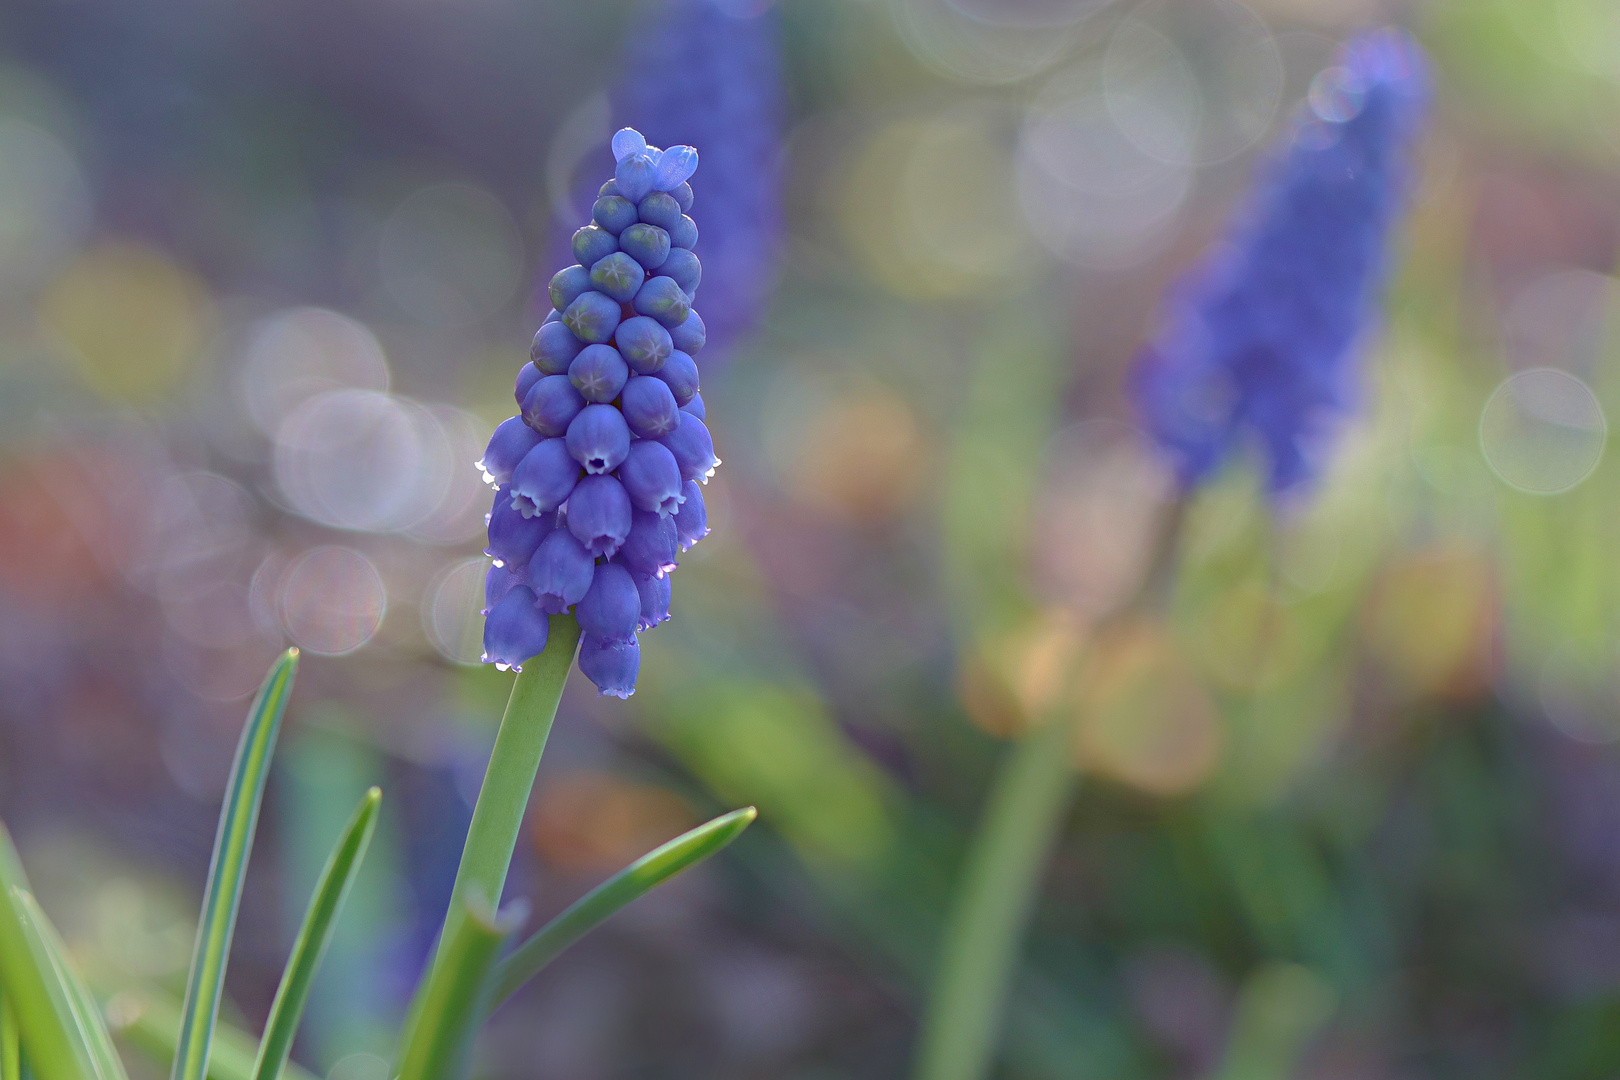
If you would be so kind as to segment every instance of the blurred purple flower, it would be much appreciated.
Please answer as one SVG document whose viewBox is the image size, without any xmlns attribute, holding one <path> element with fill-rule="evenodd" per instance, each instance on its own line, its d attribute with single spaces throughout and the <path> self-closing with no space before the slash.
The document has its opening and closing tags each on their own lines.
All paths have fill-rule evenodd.
<svg viewBox="0 0 1620 1080">
<path fill-rule="evenodd" d="M 694 215 L 703 221 L 702 242 L 695 248 L 703 263 L 700 332 L 706 323 L 710 343 L 708 361 L 720 360 L 758 321 L 774 285 L 776 260 L 781 238 L 779 182 L 784 97 L 776 13 L 768 7 L 702 0 L 653 0 L 637 11 L 628 34 L 620 79 L 611 96 L 614 119 L 642 130 L 650 143 L 663 146 L 686 144 L 702 148 L 703 191 Z M 695 261 L 679 255 L 679 266 L 659 270 L 695 291 Z M 611 167 L 607 156 L 591 154 L 583 163 L 588 176 Z M 672 192 L 688 213 L 694 203 L 678 186 Z M 689 218 L 666 229 L 673 235 L 691 224 Z M 659 225 L 644 209 L 642 221 Z M 584 202 L 597 198 L 593 183 Z"/>
<path fill-rule="evenodd" d="M 1386 29 L 1357 36 L 1313 85 L 1308 105 L 1226 240 L 1173 292 L 1166 327 L 1138 359 L 1131 387 L 1139 413 L 1155 438 L 1175 460 L 1184 485 L 1203 481 L 1235 450 L 1255 439 L 1266 452 L 1269 488 L 1279 494 L 1319 476 L 1333 427 L 1355 404 L 1360 373 L 1355 362 L 1383 280 L 1389 236 L 1406 196 L 1407 153 L 1427 99 L 1426 63 L 1419 46 L 1400 30 Z"/>
</svg>

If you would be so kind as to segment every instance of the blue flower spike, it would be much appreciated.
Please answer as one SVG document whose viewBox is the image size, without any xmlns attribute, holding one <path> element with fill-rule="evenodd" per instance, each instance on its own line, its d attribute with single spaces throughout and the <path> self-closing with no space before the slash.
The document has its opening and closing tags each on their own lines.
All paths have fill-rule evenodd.
<svg viewBox="0 0 1620 1080">
<path fill-rule="evenodd" d="M 672 574 L 679 556 L 709 532 L 698 481 L 706 482 L 718 463 L 702 413 L 695 353 L 705 344 L 704 322 L 690 305 L 701 275 L 690 211 L 698 152 L 690 146 L 653 147 L 634 129 L 625 128 L 611 140 L 617 168 L 593 207 L 593 221 L 573 234 L 573 255 L 580 261 L 552 278 L 553 312 L 535 335 L 530 360 L 514 384 L 521 413 L 499 425 L 479 466 L 497 490 L 486 553 L 495 561 L 485 581 L 485 661 L 516 670 L 546 646 L 549 615 L 573 613 L 582 628 L 579 667 L 603 695 L 626 698 L 633 693 L 641 659 L 636 635 L 669 619 Z"/>
<path fill-rule="evenodd" d="M 1389 261 L 1389 241 L 1407 194 L 1409 152 L 1427 101 L 1426 63 L 1420 47 L 1400 29 L 1381 29 L 1355 37 L 1313 85 L 1308 103 L 1223 243 L 1173 291 L 1162 329 L 1139 356 L 1132 375 L 1132 395 L 1146 427 L 1175 466 L 1185 488 L 1202 483 L 1236 452 L 1251 446 L 1263 451 L 1269 488 L 1275 498 L 1308 489 L 1325 468 L 1333 434 L 1358 399 L 1359 363 Z"/>
</svg>

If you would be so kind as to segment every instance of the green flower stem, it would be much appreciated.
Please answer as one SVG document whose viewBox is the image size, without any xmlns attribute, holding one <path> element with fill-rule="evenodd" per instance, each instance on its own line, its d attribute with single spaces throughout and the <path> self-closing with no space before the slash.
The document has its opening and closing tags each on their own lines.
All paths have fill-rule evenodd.
<svg viewBox="0 0 1620 1080">
<path fill-rule="evenodd" d="M 524 669 L 517 677 L 487 766 L 454 885 L 453 899 L 462 899 L 473 885 L 492 907 L 498 906 L 539 765 L 567 677 L 573 664 L 580 637 L 579 625 L 571 615 L 551 616 L 549 643 L 544 652 L 524 665 Z"/>
<path fill-rule="evenodd" d="M 945 927 L 940 963 L 922 1028 L 914 1080 L 979 1080 L 989 1071 L 1003 1019 L 1003 1008 L 1047 860 L 1078 782 L 1068 738 L 1072 727 L 1062 717 L 1052 717 L 1013 746 L 996 775 L 981 822 L 967 854 L 957 900 Z"/>
<path fill-rule="evenodd" d="M 454 883 L 449 912 L 465 906 L 470 892 L 497 909 L 538 769 L 560 698 L 578 649 L 581 631 L 572 615 L 554 615 L 550 617 L 548 647 L 526 663 L 516 679 L 488 763 Z M 402 1046 L 410 1044 L 426 991 L 443 950 L 443 930 L 440 944 L 419 986 L 403 1032 Z"/>
<path fill-rule="evenodd" d="M 1070 741 L 1073 727 L 1067 716 L 1047 713 L 1043 724 L 1016 743 L 999 768 L 963 867 L 958 894 L 944 931 L 940 959 L 919 1040 L 913 1080 L 981 1080 L 989 1071 L 1002 1025 L 1008 992 L 1047 860 L 1078 782 Z M 1113 620 L 1167 605 L 1188 504 L 1184 495 L 1173 500 L 1160 524 L 1141 584 L 1133 598 L 1098 628 L 1099 632 Z"/>
</svg>

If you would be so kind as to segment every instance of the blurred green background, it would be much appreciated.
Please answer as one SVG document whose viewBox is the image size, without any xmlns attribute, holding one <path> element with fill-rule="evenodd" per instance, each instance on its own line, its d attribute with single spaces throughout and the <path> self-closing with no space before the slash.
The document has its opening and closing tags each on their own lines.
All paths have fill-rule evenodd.
<svg viewBox="0 0 1620 1080">
<path fill-rule="evenodd" d="M 699 357 L 722 469 L 707 491 L 714 535 L 682 562 L 670 623 L 645 637 L 641 691 L 624 704 L 569 686 L 512 884 L 550 916 L 630 858 L 723 807 L 757 802 L 763 821 L 721 859 L 639 903 L 565 956 L 497 1017 L 479 1052 L 484 1077 L 872 1079 L 904 1075 L 961 853 L 1008 740 L 1052 715 L 1083 779 L 1046 875 L 995 1070 L 1004 1078 L 1613 1078 L 1620 1065 L 1620 488 L 1604 416 L 1620 406 L 1620 7 L 1603 0 L 787 0 L 721 6 L 780 52 L 777 284 L 727 355 Z M 501 418 L 568 232 L 581 159 L 611 132 L 628 49 L 658 48 L 658 3 L 485 0 L 155 0 L 142 4 L 12 0 L 0 10 L 0 799 L 50 910 L 103 988 L 181 980 L 220 795 L 247 697 L 278 648 L 297 643 L 307 656 L 251 870 L 228 988 L 232 1016 L 257 1026 L 320 860 L 365 783 L 386 787 L 383 824 L 295 1057 L 335 1080 L 385 1080 L 384 1048 L 441 913 L 509 676 L 476 666 L 484 490 L 471 463 Z M 1364 402 L 1319 490 L 1274 509 L 1241 461 L 1188 502 L 1165 596 L 1127 611 L 1173 503 L 1168 477 L 1131 425 L 1121 379 L 1169 284 L 1219 234 L 1259 160 L 1349 32 L 1393 19 L 1432 51 L 1438 85 L 1384 324 L 1369 329 Z M 699 225 L 721 216 L 697 174 Z"/>
</svg>

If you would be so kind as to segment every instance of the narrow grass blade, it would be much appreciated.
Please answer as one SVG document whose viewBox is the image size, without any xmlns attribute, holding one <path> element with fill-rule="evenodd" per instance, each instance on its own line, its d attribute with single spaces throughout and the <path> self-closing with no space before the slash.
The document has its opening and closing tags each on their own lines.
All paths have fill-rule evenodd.
<svg viewBox="0 0 1620 1080">
<path fill-rule="evenodd" d="M 273 666 L 255 700 L 241 738 L 222 809 L 189 977 L 171 1076 L 173 1080 L 203 1080 L 241 894 L 243 876 L 256 827 L 272 753 L 297 666 L 298 650 L 290 648 Z"/>
<path fill-rule="evenodd" d="M 27 921 L 36 951 L 43 954 L 50 963 L 56 979 L 63 988 L 80 1036 L 89 1050 L 96 1075 L 101 1080 L 128 1080 L 112 1041 L 99 1006 L 69 961 L 65 946 L 56 930 L 30 893 L 17 888 L 14 892 L 16 901 Z"/>
<path fill-rule="evenodd" d="M 526 914 L 518 909 L 494 915 L 475 888 L 452 904 L 438 961 L 430 973 L 410 1040 L 403 1049 L 398 1080 L 459 1080 L 466 1075 L 472 1040 L 484 1015 L 489 995 L 491 969 L 502 944 Z"/>
<path fill-rule="evenodd" d="M 336 917 L 356 877 L 375 828 L 381 797 L 381 790 L 373 786 L 364 797 L 325 866 L 295 942 L 267 1020 L 254 1069 L 254 1080 L 274 1080 L 281 1075 L 307 1002 L 314 977 L 336 924 Z"/>
<path fill-rule="evenodd" d="M 758 817 L 755 807 L 745 807 L 714 819 L 679 836 L 642 857 L 586 895 L 539 930 L 496 967 L 491 1007 L 501 1004 L 569 945 L 632 901 L 728 845 Z"/>
<path fill-rule="evenodd" d="M 0 989 L 13 1010 L 20 1042 L 32 1070 L 42 1080 L 94 1080 L 96 1073 L 90 1048 L 81 1035 L 68 992 L 57 977 L 48 957 L 39 949 L 21 898 L 26 895 L 26 880 L 7 832 L 0 826 Z"/>
<path fill-rule="evenodd" d="M 0 1080 L 20 1080 L 21 1072 L 20 1040 L 14 1011 L 3 993 L 0 993 Z"/>
<path fill-rule="evenodd" d="M 108 1011 L 116 1035 L 130 1047 L 162 1066 L 169 1066 L 173 1060 L 180 1023 L 180 1003 L 174 998 L 155 989 L 120 991 L 109 1004 Z M 217 1023 L 208 1065 L 208 1080 L 253 1080 L 258 1042 L 247 1034 L 225 1024 Z M 317 1080 L 315 1076 L 288 1062 L 280 1072 L 280 1080 Z"/>
</svg>

